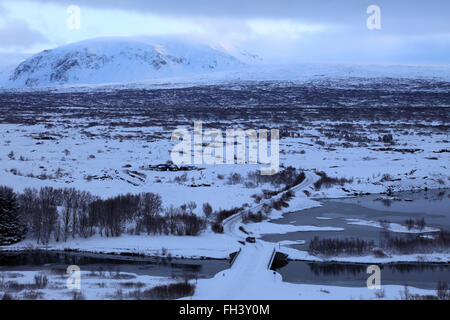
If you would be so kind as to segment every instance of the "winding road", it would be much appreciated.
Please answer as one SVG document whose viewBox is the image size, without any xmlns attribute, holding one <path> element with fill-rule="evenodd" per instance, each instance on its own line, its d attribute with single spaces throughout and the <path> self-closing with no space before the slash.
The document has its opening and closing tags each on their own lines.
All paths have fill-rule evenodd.
<svg viewBox="0 0 450 320">
<path fill-rule="evenodd" d="M 224 233 L 225 233 L 234 237 L 238 240 L 245 240 L 246 235 L 239 229 L 240 224 L 242 221 L 242 215 L 245 211 L 239 211 L 239 212 L 223 220 Z M 299 184 L 289 189 L 294 192 L 301 191 L 305 189 L 311 185 L 316 181 L 318 177 L 313 173 L 305 171 L 305 179 Z M 280 196 L 276 196 L 278 197 L 271 198 L 261 202 L 261 203 L 249 209 L 249 210 L 253 212 L 257 212 L 262 208 L 265 203 L 269 204 L 271 200 L 278 198 Z"/>
<path fill-rule="evenodd" d="M 204 298 L 211 299 L 225 300 L 232 299 L 249 299 L 255 297 L 255 292 L 263 290 L 268 290 L 274 282 L 282 281 L 281 275 L 274 271 L 270 270 L 271 263 L 277 246 L 273 243 L 257 240 L 255 244 L 246 242 L 241 248 L 231 267 L 228 269 L 220 272 L 210 281 L 211 285 L 207 290 L 198 293 L 200 297 L 204 295 Z M 223 221 L 224 233 L 228 234 L 237 241 L 244 241 L 248 235 L 238 229 L 242 222 L 243 210 L 229 217 Z M 309 172 L 305 172 L 305 179 L 299 184 L 289 189 L 295 192 L 303 190 L 313 184 L 317 179 L 316 175 Z M 280 196 L 266 200 L 249 210 L 256 212 L 261 209 L 264 204 Z"/>
</svg>

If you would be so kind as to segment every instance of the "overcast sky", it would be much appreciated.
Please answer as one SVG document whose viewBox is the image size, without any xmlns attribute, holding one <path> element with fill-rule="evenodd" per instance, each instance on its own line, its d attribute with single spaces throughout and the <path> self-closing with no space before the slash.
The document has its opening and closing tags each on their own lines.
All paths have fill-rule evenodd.
<svg viewBox="0 0 450 320">
<path fill-rule="evenodd" d="M 91 38 L 110 36 L 175 35 L 219 44 L 231 50 L 241 49 L 258 54 L 270 63 L 315 62 L 347 63 L 420 64 L 450 64 L 450 0 L 317 0 L 313 1 L 291 0 L 163 0 L 28 0 L 0 0 L 0 59 L 5 63 L 42 50 L 73 42 Z M 365 23 L 369 16 L 366 12 L 368 5 L 378 5 L 381 10 L 381 30 L 369 30 Z M 80 30 L 72 30 L 67 27 L 68 5 L 77 5 L 81 8 Z"/>
</svg>

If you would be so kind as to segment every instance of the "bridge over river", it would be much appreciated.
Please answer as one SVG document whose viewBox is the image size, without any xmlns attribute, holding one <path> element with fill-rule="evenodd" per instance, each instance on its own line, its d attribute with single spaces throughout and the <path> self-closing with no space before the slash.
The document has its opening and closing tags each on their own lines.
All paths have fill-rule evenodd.
<svg viewBox="0 0 450 320">
<path fill-rule="evenodd" d="M 249 299 L 255 297 L 255 292 L 262 292 L 268 290 L 278 282 L 282 281 L 281 275 L 270 269 L 276 254 L 276 244 L 258 240 L 254 243 L 245 242 L 247 235 L 239 229 L 242 222 L 242 211 L 229 217 L 223 221 L 224 229 L 224 233 L 229 234 L 238 241 L 244 241 L 245 245 L 242 245 L 239 251 L 232 262 L 232 266 L 228 269 L 220 272 L 209 282 L 211 286 L 199 288 L 200 292 L 196 292 L 196 297 L 204 299 L 224 300 L 235 299 Z M 308 187 L 316 181 L 317 176 L 309 172 L 305 172 L 305 178 L 303 182 L 290 189 L 295 192 L 301 191 Z M 262 208 L 264 201 L 258 205 L 249 210 L 256 212 Z"/>
</svg>

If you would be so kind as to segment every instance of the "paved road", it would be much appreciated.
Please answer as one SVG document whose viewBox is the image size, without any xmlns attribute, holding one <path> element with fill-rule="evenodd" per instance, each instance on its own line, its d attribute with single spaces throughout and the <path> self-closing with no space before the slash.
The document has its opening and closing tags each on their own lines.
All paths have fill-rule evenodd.
<svg viewBox="0 0 450 320">
<path fill-rule="evenodd" d="M 242 215 L 244 211 L 241 211 L 223 220 L 224 233 L 228 234 L 234 237 L 238 240 L 245 240 L 246 236 L 243 232 L 239 230 L 239 226 L 241 225 L 242 221 Z M 299 184 L 290 189 L 295 192 L 299 192 L 313 184 L 317 180 L 317 176 L 310 172 L 305 172 L 305 179 Z M 255 213 L 259 211 L 263 207 L 264 203 L 269 203 L 273 198 L 263 201 L 259 204 L 249 209 Z"/>
</svg>

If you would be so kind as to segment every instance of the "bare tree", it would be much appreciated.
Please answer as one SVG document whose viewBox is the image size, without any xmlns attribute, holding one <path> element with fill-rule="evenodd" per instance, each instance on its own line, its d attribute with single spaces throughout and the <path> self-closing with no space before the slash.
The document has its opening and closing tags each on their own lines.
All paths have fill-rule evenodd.
<svg viewBox="0 0 450 320">
<path fill-rule="evenodd" d="M 213 210 L 212 211 L 212 206 L 208 203 L 204 203 L 203 206 L 203 212 L 206 217 L 206 218 L 210 218 L 211 215 Z"/>
</svg>

